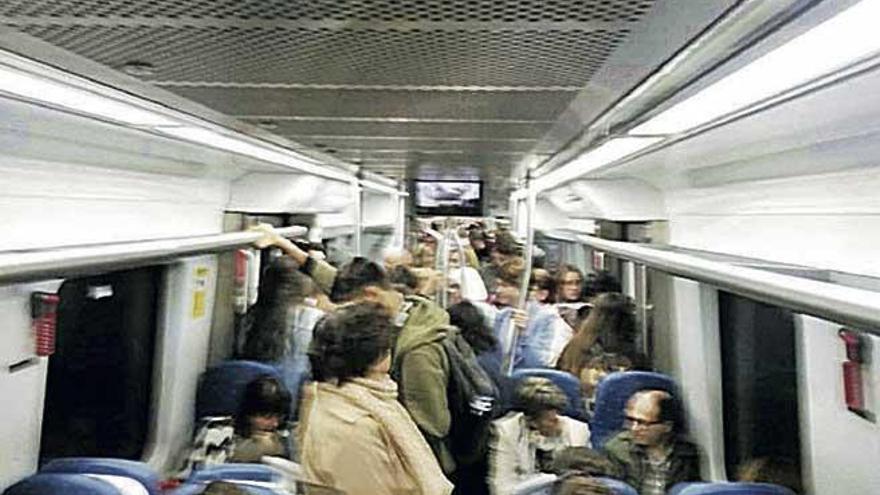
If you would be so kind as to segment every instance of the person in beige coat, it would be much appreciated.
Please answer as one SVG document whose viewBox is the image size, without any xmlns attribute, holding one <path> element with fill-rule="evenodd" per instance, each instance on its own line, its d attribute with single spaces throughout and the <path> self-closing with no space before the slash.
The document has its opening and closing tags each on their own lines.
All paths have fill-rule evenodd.
<svg viewBox="0 0 880 495">
<path fill-rule="evenodd" d="M 590 432 L 587 424 L 560 414 L 567 406 L 567 396 L 547 378 L 525 378 L 516 391 L 516 403 L 521 412 L 514 412 L 493 422 L 493 439 L 490 445 L 489 472 L 489 483 L 491 495 L 507 495 L 515 492 L 518 484 L 547 471 L 556 454 L 569 447 L 590 447 Z"/>
<path fill-rule="evenodd" d="M 432 451 L 405 408 L 399 403 L 397 385 L 389 376 L 393 324 L 386 311 L 378 303 L 360 302 L 344 305 L 319 323 L 309 351 L 315 383 L 306 385 L 300 413 L 299 446 L 301 464 L 308 481 L 339 490 L 350 495 L 449 495 L 454 487 L 445 477 Z"/>
</svg>

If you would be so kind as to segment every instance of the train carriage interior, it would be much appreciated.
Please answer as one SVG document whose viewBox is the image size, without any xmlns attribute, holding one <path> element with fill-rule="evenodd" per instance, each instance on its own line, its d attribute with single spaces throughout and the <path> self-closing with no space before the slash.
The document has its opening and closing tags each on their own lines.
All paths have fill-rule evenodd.
<svg viewBox="0 0 880 495">
<path fill-rule="evenodd" d="M 241 493 L 383 493 L 343 489 L 339 478 L 316 476 L 295 432 L 281 454 L 240 462 L 191 462 L 207 425 L 234 430 L 219 417 L 240 415 L 257 375 L 284 383 L 290 400 L 283 420 L 317 422 L 297 407 L 319 394 L 321 380 L 308 374 L 292 388 L 281 364 L 255 358 L 255 338 L 283 261 L 293 259 L 303 305 L 328 316 L 312 320 L 306 341 L 293 324 L 284 350 L 314 367 L 320 362 L 312 334 L 352 311 L 339 281 L 361 262 L 382 267 L 380 287 L 408 294 L 394 323 L 405 333 L 413 297 L 455 317 L 453 307 L 468 301 L 481 312 L 500 357 L 492 373 L 471 341 L 464 359 L 477 360 L 499 396 L 476 484 L 446 464 L 401 384 L 399 402 L 449 489 L 411 485 L 399 493 L 525 495 L 578 493 L 880 495 L 880 127 L 880 0 L 104 0 L 0 0 L 0 373 L 0 494 L 19 495 L 66 493 L 197 494 L 229 481 Z M 533 476 L 496 480 L 503 420 L 522 413 L 531 434 L 544 435 L 518 394 L 541 378 L 563 390 L 588 431 L 577 446 L 611 464 L 577 491 L 566 491 L 582 473 L 562 473 L 531 457 Z M 672 453 L 633 446 L 645 459 L 637 482 L 613 455 L 618 439 L 679 420 L 632 418 L 641 400 L 656 392 L 681 406 L 681 437 L 695 447 L 695 473 L 674 486 Z M 593 383 L 565 366 L 569 350 L 595 321 L 609 293 L 618 295 L 632 324 L 625 334 L 599 328 L 589 352 L 627 354 L 627 365 Z M 522 346 L 537 346 L 540 318 L 552 314 L 568 335 L 520 357 Z M 394 353 L 388 373 L 402 384 L 406 380 Z M 429 477 L 404 458 L 405 473 Z M 213 379 L 229 381 L 230 390 L 208 386 Z"/>
</svg>

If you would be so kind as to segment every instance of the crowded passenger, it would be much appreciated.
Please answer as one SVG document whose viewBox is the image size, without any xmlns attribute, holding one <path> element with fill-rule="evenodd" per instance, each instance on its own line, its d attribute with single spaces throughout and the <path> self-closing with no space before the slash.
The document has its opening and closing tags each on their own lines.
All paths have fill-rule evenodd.
<svg viewBox="0 0 880 495">
<path fill-rule="evenodd" d="M 593 306 L 588 316 L 578 327 L 574 335 L 562 351 L 557 368 L 582 378 L 590 360 L 606 351 L 631 356 L 635 353 L 634 337 L 635 327 L 632 305 L 626 296 L 618 293 L 604 293 L 593 299 Z"/>
<path fill-rule="evenodd" d="M 310 366 L 306 355 L 315 325 L 325 312 L 316 307 L 320 293 L 311 279 L 298 271 L 296 263 L 287 257 L 280 257 L 272 260 L 264 272 L 257 302 L 252 311 L 253 319 L 242 350 L 242 358 L 275 364 L 280 369 L 285 386 L 292 393 L 292 407 L 295 412 L 301 385 L 309 376 Z"/>
<path fill-rule="evenodd" d="M 418 293 L 420 286 L 419 279 L 415 272 L 407 266 L 401 265 L 396 265 L 391 268 L 386 268 L 390 282 L 395 290 L 405 295 L 410 295 Z"/>
<path fill-rule="evenodd" d="M 506 231 L 500 231 L 496 236 L 495 240 L 490 252 L 490 262 L 484 265 L 480 272 L 488 292 L 491 294 L 495 292 L 500 269 L 503 263 L 509 260 L 517 258 L 520 254 L 520 249 L 513 235 Z"/>
<path fill-rule="evenodd" d="M 633 364 L 631 359 L 623 355 L 614 353 L 603 353 L 592 358 L 587 362 L 586 367 L 577 374 L 582 386 L 582 391 L 586 404 L 586 413 L 591 416 L 594 410 L 596 395 L 599 383 L 607 376 L 612 373 L 628 371 L 633 369 Z"/>
<path fill-rule="evenodd" d="M 475 305 L 467 301 L 463 301 L 451 306 L 448 311 L 450 318 L 450 323 L 460 329 L 461 334 L 470 345 L 474 352 L 480 365 L 492 379 L 501 394 L 502 403 L 506 403 L 511 394 L 511 388 L 510 379 L 502 371 L 502 353 L 498 341 L 479 310 Z"/>
<path fill-rule="evenodd" d="M 399 266 L 407 267 L 408 268 L 413 266 L 414 261 L 413 256 L 408 250 L 401 248 L 388 248 L 384 250 L 382 260 L 384 269 L 390 273 L 393 269 Z"/>
<path fill-rule="evenodd" d="M 553 308 L 534 302 L 529 303 L 525 312 L 516 309 L 521 295 L 520 283 L 525 267 L 521 258 L 513 258 L 506 261 L 499 269 L 494 301 L 501 309 L 494 318 L 493 329 L 504 351 L 509 354 L 514 368 L 554 367 L 562 351 L 572 336 L 572 331 Z M 511 320 L 515 330 L 510 332 Z"/>
<path fill-rule="evenodd" d="M 666 391 L 649 390 L 636 393 L 628 402 L 626 408 L 626 429 L 613 437 L 605 446 L 606 453 L 615 466 L 618 477 L 638 490 L 640 495 L 664 495 L 675 483 L 700 480 L 698 452 L 695 446 L 683 439 L 683 420 L 681 407 L 677 399 Z"/>
<path fill-rule="evenodd" d="M 398 386 L 391 378 L 394 322 L 384 302 L 362 301 L 343 306 L 322 320 L 316 331 L 310 355 L 316 383 L 307 387 L 302 407 L 299 433 L 300 449 L 304 472 L 309 480 L 340 490 L 350 495 L 399 494 L 444 495 L 451 493 L 453 488 L 444 475 L 432 451 L 407 411 L 398 401 Z M 348 284 L 346 291 L 351 294 L 354 278 L 365 278 L 360 272 L 382 271 L 378 266 L 364 265 L 340 274 L 341 283 Z M 361 287 L 364 291 L 385 290 L 381 285 Z M 383 295 L 375 298 L 387 302 Z"/>
<path fill-rule="evenodd" d="M 493 423 L 493 438 L 490 449 L 490 486 L 492 495 L 502 495 L 514 493 L 516 485 L 541 472 L 551 472 L 555 455 L 567 448 L 575 446 L 590 446 L 590 433 L 588 425 L 560 414 L 568 407 L 568 399 L 561 389 L 545 378 L 525 378 L 517 389 L 515 402 L 518 412 L 513 412 Z"/>
</svg>

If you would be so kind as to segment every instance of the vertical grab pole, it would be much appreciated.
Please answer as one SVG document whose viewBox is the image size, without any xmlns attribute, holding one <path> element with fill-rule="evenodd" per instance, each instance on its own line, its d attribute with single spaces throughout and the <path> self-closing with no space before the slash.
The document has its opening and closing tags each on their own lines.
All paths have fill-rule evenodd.
<svg viewBox="0 0 880 495">
<path fill-rule="evenodd" d="M 435 230 L 425 227 L 424 232 L 431 236 L 437 244 L 435 255 L 435 263 L 434 267 L 435 271 L 442 271 L 442 261 L 445 256 L 445 240 L 444 236 Z M 441 305 L 443 301 L 443 294 L 441 294 L 442 287 L 438 287 L 436 290 L 436 302 Z"/>
<path fill-rule="evenodd" d="M 397 203 L 397 229 L 396 238 L 394 243 L 394 247 L 402 249 L 406 246 L 406 196 L 404 192 L 402 184 L 400 190 L 395 199 Z"/>
<path fill-rule="evenodd" d="M 534 212 L 536 205 L 536 193 L 532 185 L 530 174 L 526 179 L 526 244 L 524 252 L 525 266 L 520 283 L 520 292 L 517 306 L 518 310 L 525 310 L 527 306 L 529 293 L 532 267 L 532 260 L 534 252 Z M 515 324 L 515 318 L 512 317 L 507 329 L 507 336 L 508 348 L 505 353 L 505 361 L 502 369 L 512 376 L 515 365 L 515 353 L 518 345 L 519 333 Z"/>
<path fill-rule="evenodd" d="M 461 276 L 461 279 L 459 289 L 462 295 L 466 293 L 467 282 L 465 273 L 466 263 L 466 258 L 463 244 L 458 234 L 457 229 L 453 228 L 449 231 L 451 236 L 453 236 L 456 242 L 460 260 L 459 272 Z"/>
<path fill-rule="evenodd" d="M 363 256 L 362 245 L 363 217 L 363 194 L 360 182 L 359 173 L 358 176 L 352 183 L 353 188 L 354 210 L 354 220 L 355 224 L 354 237 L 354 250 L 356 256 Z"/>
</svg>

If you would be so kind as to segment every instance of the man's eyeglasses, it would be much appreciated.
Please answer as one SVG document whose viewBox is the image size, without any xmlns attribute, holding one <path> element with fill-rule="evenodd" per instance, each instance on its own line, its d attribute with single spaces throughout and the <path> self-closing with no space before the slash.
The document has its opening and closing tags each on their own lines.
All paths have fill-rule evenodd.
<svg viewBox="0 0 880 495">
<path fill-rule="evenodd" d="M 651 421 L 638 418 L 630 416 L 625 417 L 625 425 L 630 428 L 638 427 L 643 428 L 647 428 L 658 424 L 662 424 L 664 421 Z"/>
</svg>

